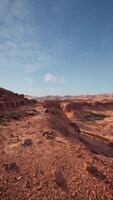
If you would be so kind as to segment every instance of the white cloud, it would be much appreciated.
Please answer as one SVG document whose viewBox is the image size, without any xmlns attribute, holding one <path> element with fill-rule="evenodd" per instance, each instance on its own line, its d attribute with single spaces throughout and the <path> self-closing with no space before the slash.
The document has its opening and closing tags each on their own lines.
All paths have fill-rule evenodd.
<svg viewBox="0 0 113 200">
<path fill-rule="evenodd" d="M 50 73 L 46 73 L 44 77 L 44 81 L 47 82 L 52 81 L 53 82 L 57 82 L 58 78 L 58 77 Z"/>
<path fill-rule="evenodd" d="M 44 77 L 44 82 L 58 82 L 58 80 L 61 84 L 63 82 L 64 78 L 61 76 L 59 77 L 50 73 L 46 73 Z"/>
</svg>

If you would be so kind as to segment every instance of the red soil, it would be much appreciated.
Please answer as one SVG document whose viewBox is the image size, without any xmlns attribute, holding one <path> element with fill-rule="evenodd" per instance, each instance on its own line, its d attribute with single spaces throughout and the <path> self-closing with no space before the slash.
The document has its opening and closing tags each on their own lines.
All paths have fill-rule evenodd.
<svg viewBox="0 0 113 200">
<path fill-rule="evenodd" d="M 85 98 L 81 98 L 80 100 L 56 101 L 47 101 L 35 103 L 29 103 L 26 98 L 24 105 L 20 103 L 19 106 L 12 106 L 6 109 L 6 103 L 10 98 L 10 102 L 21 102 L 21 98 L 24 102 L 24 96 L 20 96 L 9 92 L 7 97 L 5 93 L 5 99 L 0 100 L 5 106 L 0 111 L 0 149 L 1 147 L 0 156 L 0 199 L 3 200 L 57 200 L 55 199 L 62 200 L 97 200 L 95 199 L 104 200 L 113 200 L 113 159 L 112 136 L 112 126 L 113 106 L 111 102 L 102 100 L 102 99 L 98 101 L 94 98 L 87 100 L 87 104 Z"/>
</svg>

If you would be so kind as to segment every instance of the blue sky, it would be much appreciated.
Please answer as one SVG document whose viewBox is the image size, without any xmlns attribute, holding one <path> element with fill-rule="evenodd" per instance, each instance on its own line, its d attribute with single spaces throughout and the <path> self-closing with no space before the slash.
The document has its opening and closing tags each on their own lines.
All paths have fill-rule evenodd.
<svg viewBox="0 0 113 200">
<path fill-rule="evenodd" d="M 70 95 L 89 94 L 113 92 L 113 0 L 0 0 L 0 86 L 21 93 L 41 96 L 46 95 Z"/>
</svg>

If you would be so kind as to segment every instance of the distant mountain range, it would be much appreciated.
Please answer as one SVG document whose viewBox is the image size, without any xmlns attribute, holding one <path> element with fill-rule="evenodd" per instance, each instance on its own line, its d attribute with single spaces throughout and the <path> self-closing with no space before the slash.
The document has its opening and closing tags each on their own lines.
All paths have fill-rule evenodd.
<svg viewBox="0 0 113 200">
<path fill-rule="evenodd" d="M 68 95 L 64 96 L 60 96 L 56 95 L 58 96 L 53 96 L 51 95 L 39 97 L 35 96 L 25 95 L 26 98 L 31 99 L 36 99 L 38 101 L 53 100 L 76 100 L 74 99 L 79 100 L 79 99 L 82 100 L 80 99 L 88 100 L 86 99 L 90 100 L 94 98 L 94 99 L 98 101 L 98 100 L 102 99 L 100 100 L 107 100 L 105 101 L 112 100 L 113 100 L 113 96 L 112 92 L 111 94 L 103 93 L 105 94 L 90 95 L 80 95 L 74 96 Z"/>
</svg>

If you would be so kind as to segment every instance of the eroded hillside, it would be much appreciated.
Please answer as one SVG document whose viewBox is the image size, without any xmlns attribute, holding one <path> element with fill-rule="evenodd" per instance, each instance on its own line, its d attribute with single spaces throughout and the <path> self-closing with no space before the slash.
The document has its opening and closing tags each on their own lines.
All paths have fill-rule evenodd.
<svg viewBox="0 0 113 200">
<path fill-rule="evenodd" d="M 7 110 L 5 105 L 0 111 L 0 149 L 1 147 L 0 156 L 0 200 L 42 200 L 44 199 L 49 200 L 77 200 L 75 199 L 92 200 L 97 199 L 102 200 L 113 199 L 113 152 L 112 133 L 113 105 L 111 100 L 96 100 L 92 97 L 91 99 L 87 99 L 82 98 L 78 100 L 52 100 L 34 103 L 20 103 L 20 106 L 11 106 Z M 2 99 L 2 103 L 10 100 L 6 99 Z M 11 103 L 14 99 L 12 96 Z M 27 98 L 25 101 L 28 102 Z"/>
</svg>

